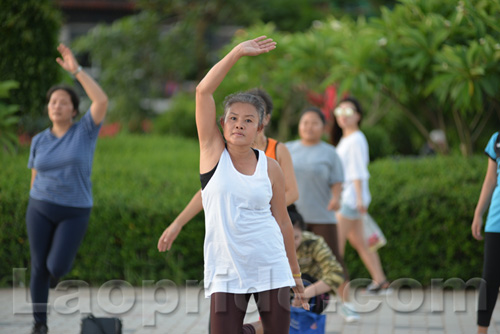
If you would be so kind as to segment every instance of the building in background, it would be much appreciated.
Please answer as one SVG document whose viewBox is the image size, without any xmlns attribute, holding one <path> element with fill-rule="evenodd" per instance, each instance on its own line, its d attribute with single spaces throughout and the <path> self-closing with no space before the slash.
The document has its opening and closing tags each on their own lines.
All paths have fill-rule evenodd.
<svg viewBox="0 0 500 334">
<path fill-rule="evenodd" d="M 139 12 L 134 0 L 54 0 L 56 6 L 60 8 L 63 16 L 63 26 L 61 30 L 61 41 L 69 44 L 76 38 L 87 33 L 92 28 L 101 23 L 105 23 L 109 24 L 116 20 L 126 16 Z"/>
</svg>

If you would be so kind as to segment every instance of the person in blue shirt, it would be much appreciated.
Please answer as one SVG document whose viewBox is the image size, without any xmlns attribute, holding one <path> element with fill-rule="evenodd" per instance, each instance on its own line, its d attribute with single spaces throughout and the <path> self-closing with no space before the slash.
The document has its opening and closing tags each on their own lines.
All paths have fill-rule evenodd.
<svg viewBox="0 0 500 334">
<path fill-rule="evenodd" d="M 489 207 L 486 223 L 484 237 L 485 242 L 484 247 L 483 271 L 478 300 L 478 313 L 477 317 L 478 333 L 487 333 L 490 323 L 493 311 L 497 300 L 500 283 L 500 267 L 498 264 L 498 254 L 500 254 L 500 187 L 499 189 L 500 143 L 497 139 L 500 133 L 496 132 L 490 139 L 486 147 L 485 152 L 488 157 L 488 165 L 486 175 L 482 187 L 480 195 L 475 211 L 471 228 L 473 237 L 478 240 L 484 240 L 481 233 L 483 222 L 483 218 L 484 214 Z"/>
<path fill-rule="evenodd" d="M 79 121 L 75 123 L 75 118 L 78 114 L 79 97 L 71 87 L 60 85 L 50 88 L 47 94 L 48 106 L 48 114 L 52 126 L 38 134 L 32 140 L 28 165 L 32 172 L 29 202 L 26 215 L 26 223 L 30 247 L 31 263 L 30 289 L 33 306 L 34 324 L 32 334 L 43 334 L 48 332 L 47 321 L 47 304 L 50 284 L 69 272 L 78 249 L 86 231 L 93 202 L 90 178 L 94 153 L 99 130 L 107 111 L 108 99 L 104 91 L 79 65 L 71 50 L 61 43 L 57 48 L 61 55 L 56 60 L 62 68 L 75 76 L 92 102 L 89 111 L 85 113 Z"/>
</svg>

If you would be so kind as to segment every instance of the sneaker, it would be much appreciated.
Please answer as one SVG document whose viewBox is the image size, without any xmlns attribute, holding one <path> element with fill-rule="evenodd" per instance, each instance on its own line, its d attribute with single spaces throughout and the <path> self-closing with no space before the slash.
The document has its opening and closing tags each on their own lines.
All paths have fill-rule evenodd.
<svg viewBox="0 0 500 334">
<path fill-rule="evenodd" d="M 349 323 L 356 322 L 360 320 L 360 317 L 358 313 L 354 310 L 354 306 L 352 304 L 348 303 L 342 303 L 339 309 L 339 313 L 344 319 L 347 323 Z"/>
<path fill-rule="evenodd" d="M 47 334 L 48 332 L 48 328 L 46 324 L 40 323 L 35 323 L 32 330 L 32 334 Z"/>
<path fill-rule="evenodd" d="M 380 284 L 375 283 L 377 282 L 373 282 L 367 287 L 365 292 L 370 295 L 386 295 L 391 294 L 393 290 L 390 288 L 390 284 L 387 280 Z"/>
</svg>

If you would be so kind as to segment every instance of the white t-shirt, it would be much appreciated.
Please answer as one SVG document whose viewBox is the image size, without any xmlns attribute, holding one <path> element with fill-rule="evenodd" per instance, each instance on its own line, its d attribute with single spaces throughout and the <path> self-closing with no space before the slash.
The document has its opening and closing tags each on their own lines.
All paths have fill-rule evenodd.
<svg viewBox="0 0 500 334">
<path fill-rule="evenodd" d="M 370 195 L 368 180 L 370 176 L 368 169 L 369 159 L 369 152 L 368 143 L 364 134 L 360 131 L 356 131 L 350 135 L 341 139 L 336 148 L 343 165 L 345 181 L 344 181 L 341 201 L 343 205 L 346 205 L 352 208 L 356 208 L 357 198 L 353 180 L 361 180 L 362 186 L 362 196 L 364 206 L 368 207 L 371 201 L 371 193 Z"/>
<path fill-rule="evenodd" d="M 207 299 L 214 292 L 241 293 L 258 292 L 295 285 L 286 253 L 281 230 L 270 209 L 270 201 L 273 195 L 271 182 L 268 175 L 267 158 L 261 150 L 254 175 L 245 175 L 236 170 L 226 148 L 222 154 L 214 174 L 202 191 L 202 200 L 205 213 L 205 226 L 206 232 L 204 246 L 205 269 L 204 274 L 205 295 Z"/>
</svg>

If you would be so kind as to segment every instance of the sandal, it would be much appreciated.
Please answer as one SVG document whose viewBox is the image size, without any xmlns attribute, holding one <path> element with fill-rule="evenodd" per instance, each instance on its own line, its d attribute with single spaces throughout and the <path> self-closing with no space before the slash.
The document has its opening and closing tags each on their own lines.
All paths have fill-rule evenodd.
<svg viewBox="0 0 500 334">
<path fill-rule="evenodd" d="M 387 293 L 392 290 L 390 287 L 390 282 L 386 280 L 380 284 L 378 284 L 375 282 L 371 283 L 366 289 L 366 292 L 370 294 L 374 294 L 376 295 L 383 294 Z"/>
</svg>

